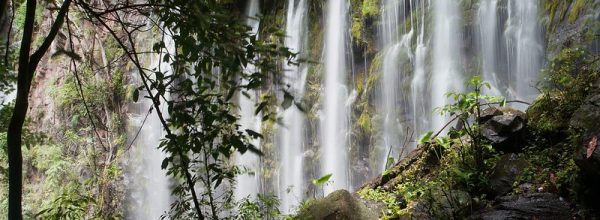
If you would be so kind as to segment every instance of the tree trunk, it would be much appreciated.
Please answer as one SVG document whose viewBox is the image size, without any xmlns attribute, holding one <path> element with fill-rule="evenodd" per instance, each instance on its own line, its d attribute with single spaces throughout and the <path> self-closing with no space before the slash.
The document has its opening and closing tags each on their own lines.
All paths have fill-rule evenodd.
<svg viewBox="0 0 600 220">
<path fill-rule="evenodd" d="M 22 188 L 23 184 L 22 165 L 22 132 L 29 104 L 28 99 L 35 71 L 40 61 L 49 48 L 63 23 L 70 4 L 72 0 L 66 0 L 63 4 L 47 36 L 41 45 L 34 53 L 30 55 L 34 24 L 35 24 L 35 13 L 37 4 L 36 0 L 27 0 L 26 7 L 26 14 L 23 31 L 23 35 L 19 54 L 18 67 L 17 92 L 12 116 L 9 125 L 7 133 L 7 147 L 9 167 L 9 190 L 8 219 L 15 220 L 22 220 Z"/>
<path fill-rule="evenodd" d="M 10 121 L 7 133 L 7 148 L 9 167 L 9 190 L 8 219 L 22 220 L 22 186 L 23 182 L 22 175 L 22 155 L 21 148 L 22 142 L 21 138 L 23 125 L 25 120 L 28 107 L 28 97 L 30 89 L 32 77 L 29 77 L 29 61 L 33 30 L 35 20 L 36 0 L 28 0 L 26 4 L 26 15 L 24 24 L 23 35 L 19 56 L 18 71 L 17 92 L 13 114 Z"/>
</svg>

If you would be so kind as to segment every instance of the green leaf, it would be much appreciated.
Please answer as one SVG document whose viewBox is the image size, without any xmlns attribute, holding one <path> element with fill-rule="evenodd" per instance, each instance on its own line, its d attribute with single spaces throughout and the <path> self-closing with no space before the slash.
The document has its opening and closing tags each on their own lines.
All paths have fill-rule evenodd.
<svg viewBox="0 0 600 220">
<path fill-rule="evenodd" d="M 255 111 L 255 115 L 257 115 L 267 106 L 268 102 L 264 101 L 265 102 L 261 102 L 258 107 L 257 107 Z"/>
<path fill-rule="evenodd" d="M 386 163 L 385 167 L 387 171 L 394 163 L 395 161 L 396 160 L 392 157 L 388 157 Z"/>
<path fill-rule="evenodd" d="M 430 131 L 428 132 L 422 136 L 420 137 L 418 142 L 419 144 L 423 144 L 429 141 L 429 140 L 433 134 L 433 131 Z"/>
<path fill-rule="evenodd" d="M 330 174 L 328 174 L 317 179 L 313 179 L 312 182 L 313 184 L 317 186 L 321 186 L 328 182 L 329 180 L 332 176 L 331 172 Z"/>
</svg>

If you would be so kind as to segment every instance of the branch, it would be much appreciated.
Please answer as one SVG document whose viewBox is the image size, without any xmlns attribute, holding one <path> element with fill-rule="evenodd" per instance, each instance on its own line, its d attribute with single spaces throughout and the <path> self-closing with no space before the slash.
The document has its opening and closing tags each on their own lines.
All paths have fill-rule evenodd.
<svg viewBox="0 0 600 220">
<path fill-rule="evenodd" d="M 133 63 L 138 70 L 142 80 L 143 86 L 146 90 L 157 112 L 157 115 L 164 129 L 168 136 L 173 135 L 168 125 L 161 112 L 159 99 L 154 98 L 151 87 L 147 83 L 148 77 L 145 73 L 144 69 L 140 63 L 136 53 L 135 52 L 135 46 L 130 52 L 126 45 L 122 42 L 114 30 L 112 30 L 108 24 L 104 21 L 103 21 L 101 16 L 94 12 L 88 4 L 82 1 L 78 1 L 83 7 L 86 12 L 90 13 L 93 17 L 97 19 L 100 24 L 105 27 L 108 32 L 112 35 L 119 45 L 125 52 L 128 57 Z M 195 192 L 194 183 L 191 173 L 189 172 L 187 164 L 185 164 L 184 160 L 181 160 L 181 164 L 182 163 L 187 184 L 190 190 L 196 211 L 199 219 L 204 219 L 200 206 L 199 201 Z M 131 33 L 126 31 L 130 41 L 133 46 L 133 42 L 131 38 Z M 183 158 L 184 157 L 183 152 L 179 151 L 179 156 Z M 125 28 L 123 23 L 120 24 Z"/>
<path fill-rule="evenodd" d="M 59 11 L 56 19 L 52 26 L 48 35 L 44 40 L 42 44 L 31 56 L 29 62 L 29 71 L 30 75 L 29 77 L 33 78 L 33 74 L 37 67 L 40 61 L 51 45 L 59 31 L 64 22 L 65 18 L 71 2 L 71 0 L 65 0 Z"/>
<path fill-rule="evenodd" d="M 129 150 L 136 141 L 138 137 L 141 132 L 141 131 L 145 125 L 146 122 L 149 116 L 152 112 L 153 108 L 153 105 L 148 111 L 146 114 L 146 115 L 143 120 L 141 125 L 138 129 L 134 137 L 131 141 L 129 145 L 125 148 L 125 152 L 129 151 Z"/>
<path fill-rule="evenodd" d="M 495 104 L 510 103 L 519 103 L 527 105 L 531 105 L 531 103 L 519 100 L 509 100 L 511 101 L 498 102 L 494 102 L 482 104 L 483 105 L 485 105 L 490 106 Z"/>
<path fill-rule="evenodd" d="M 81 96 L 84 107 L 90 121 L 92 125 L 92 127 L 100 143 L 104 150 L 108 150 L 108 149 L 104 144 L 101 137 L 98 132 L 97 127 L 95 123 L 88 105 L 85 98 L 84 92 L 82 87 L 82 83 L 78 73 L 76 61 L 71 56 L 71 62 L 74 68 L 74 69 L 73 73 L 76 79 L 76 82 L 78 86 L 78 90 Z M 67 27 L 67 28 L 69 36 L 70 48 L 72 52 L 76 52 L 74 50 L 72 35 L 70 25 L 68 22 Z"/>
<path fill-rule="evenodd" d="M 446 129 L 449 125 L 457 119 L 458 119 L 460 115 L 456 115 L 456 116 L 446 123 L 435 135 L 430 138 L 430 140 L 433 140 L 434 139 L 441 134 L 442 131 Z"/>
<path fill-rule="evenodd" d="M 7 36 L 5 53 L 4 58 L 5 66 L 8 72 L 9 63 L 10 47 L 11 37 L 13 26 L 15 14 L 15 7 L 14 0 L 11 0 L 11 6 L 12 4 L 11 10 L 12 16 L 10 16 L 10 19 Z M 2 14 L 5 9 L 0 9 L 0 20 L 3 18 Z M 8 2 L 8 0 L 5 1 Z M 8 3 L 3 3 L 6 4 Z"/>
</svg>

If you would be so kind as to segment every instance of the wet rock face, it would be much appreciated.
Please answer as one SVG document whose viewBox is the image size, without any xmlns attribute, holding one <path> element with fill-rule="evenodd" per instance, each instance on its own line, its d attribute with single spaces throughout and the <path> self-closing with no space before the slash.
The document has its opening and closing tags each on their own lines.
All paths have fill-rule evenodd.
<svg viewBox="0 0 600 220">
<path fill-rule="evenodd" d="M 574 142 L 575 152 L 575 162 L 580 168 L 580 183 L 589 186 L 596 186 L 600 185 L 600 104 L 600 94 L 595 94 L 586 99 L 584 103 L 575 111 L 571 119 L 570 124 L 573 134 L 579 134 Z M 584 187 L 580 193 L 583 197 L 586 204 L 600 210 L 600 203 L 597 201 L 600 196 L 600 187 Z"/>
<path fill-rule="evenodd" d="M 345 190 L 339 190 L 330 194 L 326 197 L 322 199 L 316 200 L 300 211 L 296 219 L 326 220 L 374 220 L 378 219 L 378 215 L 365 206 L 361 201 Z"/>
<path fill-rule="evenodd" d="M 519 152 L 524 144 L 524 138 L 526 127 L 527 118 L 525 113 L 517 110 L 509 109 L 502 111 L 496 108 L 489 108 L 482 111 L 481 123 L 482 135 L 492 143 L 492 145 L 496 150 L 504 152 Z"/>
<path fill-rule="evenodd" d="M 499 198 L 493 207 L 486 209 L 473 215 L 470 219 L 485 220 L 519 219 L 527 220 L 534 219 L 544 220 L 547 219 L 571 219 L 571 214 L 569 204 L 554 194 L 548 193 L 534 193 L 517 196 L 508 196 Z"/>
<path fill-rule="evenodd" d="M 576 155 L 575 159 L 577 163 L 587 175 L 594 176 L 600 179 L 600 150 L 598 146 L 600 135 L 600 94 L 587 98 L 584 103 L 573 115 L 570 122 L 571 127 L 582 134 L 581 139 L 582 143 L 578 143 Z"/>
<path fill-rule="evenodd" d="M 528 165 L 527 161 L 521 159 L 515 154 L 504 154 L 498 162 L 490 178 L 490 182 L 489 186 L 488 193 L 491 197 L 501 196 L 509 192 L 513 189 L 513 184 L 517 176 L 521 175 L 523 171 Z"/>
</svg>

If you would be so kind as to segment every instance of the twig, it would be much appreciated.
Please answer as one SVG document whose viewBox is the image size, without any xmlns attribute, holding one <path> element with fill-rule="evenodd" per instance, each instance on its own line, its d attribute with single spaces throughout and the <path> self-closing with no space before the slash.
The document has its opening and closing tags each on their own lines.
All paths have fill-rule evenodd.
<svg viewBox="0 0 600 220">
<path fill-rule="evenodd" d="M 449 125 L 457 119 L 458 119 L 460 115 L 456 115 L 456 116 L 446 123 L 435 135 L 430 138 L 430 140 L 433 140 L 434 139 L 441 134 L 442 131 L 446 129 Z"/>
<path fill-rule="evenodd" d="M 135 142 L 137 139 L 140 133 L 153 109 L 153 107 L 150 107 L 150 108 L 146 114 L 146 115 L 141 125 L 136 133 L 134 137 L 130 143 L 125 150 L 125 151 L 129 151 L 129 150 Z"/>
<path fill-rule="evenodd" d="M 74 67 L 74 69 L 73 73 L 76 79 L 78 91 L 79 91 L 83 104 L 94 131 L 100 143 L 104 150 L 108 150 L 106 146 L 104 144 L 100 135 L 98 131 L 90 110 L 85 98 L 84 92 L 82 87 L 82 83 L 78 73 L 77 66 L 75 59 L 71 56 L 71 62 Z M 72 37 L 72 32 L 70 26 L 70 20 L 67 15 L 67 31 L 68 29 L 70 48 L 72 52 L 74 52 L 74 48 L 73 44 L 74 44 Z"/>
<path fill-rule="evenodd" d="M 139 61 L 139 59 L 136 54 L 131 35 L 126 29 L 126 25 L 121 22 L 121 24 L 127 34 L 131 44 L 132 44 L 132 48 L 131 52 L 123 42 L 119 38 L 115 32 L 110 27 L 106 22 L 102 20 L 101 16 L 94 12 L 89 5 L 83 1 L 78 1 L 91 16 L 96 18 L 101 25 L 105 27 L 108 32 L 110 33 L 120 46 L 139 71 L 140 76 L 142 80 L 143 87 L 145 88 L 149 95 L 157 112 L 157 115 L 164 129 L 168 136 L 172 136 L 172 133 L 166 121 L 161 112 L 160 108 L 160 104 L 158 100 L 154 98 L 151 87 L 148 84 L 148 77 L 145 73 L 144 69 Z M 196 194 L 194 186 L 195 186 L 192 176 L 188 169 L 188 166 L 184 160 L 180 160 L 183 170 L 187 184 L 192 195 L 192 199 L 199 219 L 203 219 L 205 218 L 201 210 L 199 201 Z M 183 152 L 179 151 L 179 157 L 184 158 Z"/>
<path fill-rule="evenodd" d="M 13 24 L 15 15 L 15 5 L 14 0 L 11 0 L 11 11 L 12 15 L 10 18 L 9 27 L 7 35 L 7 37 L 4 61 L 5 61 L 5 66 L 8 71 L 9 62 L 10 46 L 10 41 L 11 37 L 12 29 Z"/>
<path fill-rule="evenodd" d="M 519 100 L 510 100 L 512 101 L 497 102 L 493 102 L 482 104 L 480 105 L 484 105 L 489 106 L 496 104 L 509 103 L 519 103 L 527 105 L 531 105 L 531 103 Z"/>
</svg>

